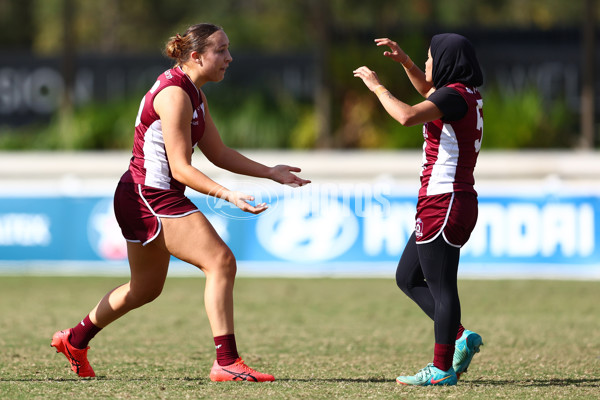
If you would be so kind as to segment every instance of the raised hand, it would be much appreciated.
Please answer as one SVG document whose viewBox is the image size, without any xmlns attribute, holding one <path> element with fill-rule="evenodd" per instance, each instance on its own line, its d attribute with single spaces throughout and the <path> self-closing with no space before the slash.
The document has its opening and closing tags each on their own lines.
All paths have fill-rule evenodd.
<svg viewBox="0 0 600 400">
<path fill-rule="evenodd" d="M 393 41 L 388 38 L 380 38 L 375 40 L 376 46 L 386 46 L 390 48 L 390 51 L 384 51 L 383 55 L 399 63 L 403 64 L 408 61 L 409 57 L 400 47 L 397 43 Z"/>
<path fill-rule="evenodd" d="M 365 84 L 369 90 L 374 91 L 377 86 L 381 85 L 378 77 L 376 72 L 371 70 L 367 66 L 363 66 L 353 71 L 354 76 L 362 79 Z"/>
</svg>

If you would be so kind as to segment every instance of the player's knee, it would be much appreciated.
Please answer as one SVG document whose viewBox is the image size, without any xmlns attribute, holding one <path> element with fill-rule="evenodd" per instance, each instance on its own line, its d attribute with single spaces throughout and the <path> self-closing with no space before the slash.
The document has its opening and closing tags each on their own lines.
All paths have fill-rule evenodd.
<svg viewBox="0 0 600 400">
<path fill-rule="evenodd" d="M 410 285 L 410 281 L 406 275 L 401 273 L 397 271 L 396 274 L 396 283 L 399 289 L 406 293 L 409 291 Z"/>
<path fill-rule="evenodd" d="M 230 249 L 226 246 L 221 246 L 223 247 L 214 250 L 211 254 L 209 260 L 204 263 L 194 264 L 199 268 L 203 270 L 207 276 L 220 276 L 226 279 L 234 279 L 237 271 L 237 265 L 235 257 Z"/>
<path fill-rule="evenodd" d="M 146 287 L 142 289 L 136 290 L 130 290 L 127 296 L 127 300 L 131 308 L 135 308 L 140 307 L 146 304 L 151 302 L 160 296 L 162 292 L 162 286 L 157 286 L 153 287 Z"/>
<path fill-rule="evenodd" d="M 217 257 L 217 261 L 219 272 L 229 277 L 234 278 L 236 274 L 237 270 L 237 263 L 235 257 L 233 253 L 229 248 L 226 248 L 221 251 Z"/>
</svg>

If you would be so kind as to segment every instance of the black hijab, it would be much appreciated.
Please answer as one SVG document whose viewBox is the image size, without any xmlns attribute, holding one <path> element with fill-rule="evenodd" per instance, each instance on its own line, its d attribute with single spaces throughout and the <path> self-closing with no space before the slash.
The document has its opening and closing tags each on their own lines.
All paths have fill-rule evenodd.
<svg viewBox="0 0 600 400">
<path fill-rule="evenodd" d="M 483 85 L 483 76 L 476 55 L 475 50 L 471 42 L 463 36 L 452 33 L 446 33 L 433 36 L 430 46 L 431 54 L 433 61 L 432 71 L 434 87 L 438 89 L 450 83 L 462 83 L 470 87 L 477 87 Z"/>
</svg>

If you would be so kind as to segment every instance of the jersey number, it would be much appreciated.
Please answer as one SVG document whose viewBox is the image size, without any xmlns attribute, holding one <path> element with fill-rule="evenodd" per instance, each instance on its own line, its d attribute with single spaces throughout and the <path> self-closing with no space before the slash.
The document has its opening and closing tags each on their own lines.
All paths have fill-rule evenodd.
<svg viewBox="0 0 600 400">
<path fill-rule="evenodd" d="M 481 133 L 480 138 L 476 140 L 475 141 L 474 143 L 475 149 L 477 153 L 480 151 L 482 142 L 483 130 L 483 114 L 482 110 L 483 106 L 483 100 L 479 99 L 477 101 L 477 124 L 476 129 L 480 131 Z"/>
</svg>

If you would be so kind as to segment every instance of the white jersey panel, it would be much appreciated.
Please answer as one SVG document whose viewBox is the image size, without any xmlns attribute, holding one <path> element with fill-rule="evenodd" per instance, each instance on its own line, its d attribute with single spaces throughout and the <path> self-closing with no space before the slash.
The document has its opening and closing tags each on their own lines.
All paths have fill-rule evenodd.
<svg viewBox="0 0 600 400">
<path fill-rule="evenodd" d="M 170 181 L 171 183 L 170 173 L 162 131 L 162 125 L 160 120 L 155 120 L 149 127 L 145 133 L 144 138 L 143 150 L 144 154 L 144 167 L 146 170 L 145 185 L 152 187 L 163 189 L 170 189 Z"/>
<path fill-rule="evenodd" d="M 456 135 L 453 128 L 450 124 L 443 124 L 438 151 L 437 158 L 432 168 L 431 175 L 427 189 L 427 195 L 435 195 L 453 192 L 454 185 L 459 156 L 459 147 Z"/>
</svg>

